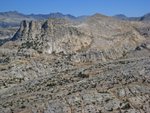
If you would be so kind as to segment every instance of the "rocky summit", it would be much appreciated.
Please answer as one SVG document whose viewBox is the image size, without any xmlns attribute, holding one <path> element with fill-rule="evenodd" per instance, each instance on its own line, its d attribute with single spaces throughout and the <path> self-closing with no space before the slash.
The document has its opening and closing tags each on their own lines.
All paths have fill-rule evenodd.
<svg viewBox="0 0 150 113">
<path fill-rule="evenodd" d="M 135 21 L 125 21 L 99 14 L 94 14 L 96 15 L 89 16 L 80 20 L 60 18 L 50 18 L 46 20 L 33 20 L 31 21 L 27 20 L 22 21 L 19 29 L 15 28 L 7 40 L 3 38 L 0 39 L 1 43 L 0 50 L 0 113 L 149 113 L 150 111 L 150 29 L 149 31 L 150 26 L 149 22 Z"/>
</svg>

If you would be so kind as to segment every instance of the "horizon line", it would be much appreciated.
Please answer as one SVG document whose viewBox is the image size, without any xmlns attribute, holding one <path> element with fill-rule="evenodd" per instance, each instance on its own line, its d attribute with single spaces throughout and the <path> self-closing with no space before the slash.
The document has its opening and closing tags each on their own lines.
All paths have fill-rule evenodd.
<svg viewBox="0 0 150 113">
<path fill-rule="evenodd" d="M 123 15 L 127 17 L 140 17 L 144 16 L 148 14 L 150 14 L 150 12 L 148 12 L 142 15 L 138 16 L 129 16 L 125 14 L 121 13 L 116 14 L 112 15 L 108 15 L 103 13 L 97 12 L 93 13 L 88 15 L 84 14 L 76 16 L 72 14 L 68 13 L 63 13 L 58 11 L 54 12 L 44 13 L 39 13 L 41 12 L 37 13 L 32 12 L 34 13 L 25 13 L 20 11 L 14 10 L 10 10 L 8 11 L 0 11 L 0 13 L 5 13 L 14 12 L 25 15 L 43 15 L 54 14 L 59 13 L 65 15 L 70 15 L 75 17 L 86 16 L 91 16 L 97 14 L 99 14 L 112 17 L 112 16 Z"/>
</svg>

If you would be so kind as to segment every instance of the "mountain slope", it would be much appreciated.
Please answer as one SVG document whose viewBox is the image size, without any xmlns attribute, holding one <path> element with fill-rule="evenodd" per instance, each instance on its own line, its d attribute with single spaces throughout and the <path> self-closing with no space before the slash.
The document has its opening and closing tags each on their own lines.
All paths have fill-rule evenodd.
<svg viewBox="0 0 150 113">
<path fill-rule="evenodd" d="M 114 18 L 99 14 L 96 14 L 85 18 L 81 21 L 73 21 L 69 19 L 55 18 L 51 18 L 46 20 L 22 21 L 19 29 L 12 38 L 0 47 L 0 113 L 121 113 L 139 113 L 144 112 L 148 113 L 150 110 L 150 89 L 149 85 L 150 79 L 149 74 L 150 76 L 150 50 L 149 35 L 146 36 L 142 33 L 148 33 L 148 24 L 141 22 L 122 21 Z"/>
</svg>

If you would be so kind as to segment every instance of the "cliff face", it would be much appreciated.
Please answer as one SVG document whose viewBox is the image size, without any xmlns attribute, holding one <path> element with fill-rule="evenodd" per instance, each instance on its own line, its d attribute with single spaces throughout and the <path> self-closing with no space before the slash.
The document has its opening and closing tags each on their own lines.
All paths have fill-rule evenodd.
<svg viewBox="0 0 150 113">
<path fill-rule="evenodd" d="M 132 24 L 125 22 L 119 21 L 112 18 L 101 15 L 96 14 L 87 19 L 83 22 L 73 22 L 62 19 L 50 19 L 46 21 L 36 22 L 38 21 L 33 21 L 29 22 L 23 21 L 20 28 L 13 38 L 12 39 L 12 40 L 16 40 L 17 42 L 21 43 L 19 51 L 23 51 L 28 48 L 29 49 L 33 49 L 41 53 L 46 54 L 58 53 L 71 54 L 76 54 L 76 55 L 72 57 L 74 58 L 78 57 L 79 61 L 82 61 L 82 55 L 85 54 L 90 57 L 90 53 L 94 52 L 99 55 L 95 55 L 95 60 L 98 59 L 108 60 L 115 59 L 122 57 L 127 53 L 133 50 L 145 40 L 145 38 L 140 35 L 132 26 Z M 92 60 L 88 58 L 87 58 L 87 60 Z"/>
<path fill-rule="evenodd" d="M 54 53 L 58 53 L 62 52 L 66 54 L 69 53 L 74 53 L 83 49 L 87 49 L 91 43 L 92 41 L 91 36 L 86 35 L 85 33 L 81 32 L 75 27 L 65 20 L 61 19 L 50 19 L 44 22 L 35 22 L 33 21 L 29 23 L 25 21 L 21 24 L 21 26 L 19 30 L 15 35 L 12 40 L 18 39 L 22 41 L 22 46 L 25 46 L 22 48 L 32 48 L 38 51 L 42 51 L 42 53 L 47 53 L 49 54 Z"/>
</svg>

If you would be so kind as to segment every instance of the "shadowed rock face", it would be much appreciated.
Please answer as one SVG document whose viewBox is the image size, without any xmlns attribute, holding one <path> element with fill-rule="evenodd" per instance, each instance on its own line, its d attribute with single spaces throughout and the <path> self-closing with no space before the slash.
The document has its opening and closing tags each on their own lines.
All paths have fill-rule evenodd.
<svg viewBox="0 0 150 113">
<path fill-rule="evenodd" d="M 70 21 L 63 19 L 49 19 L 45 21 L 30 21 L 32 22 L 23 21 L 19 29 L 14 36 L 14 37 L 0 47 L 0 113 L 110 113 L 139 113 L 144 112 L 148 113 L 150 110 L 150 89 L 149 85 L 150 81 L 150 58 L 149 37 L 142 34 L 144 32 L 148 33 L 143 29 L 146 28 L 144 23 L 135 22 L 127 22 L 121 21 L 102 15 L 96 14 L 80 22 L 74 21 Z"/>
</svg>

